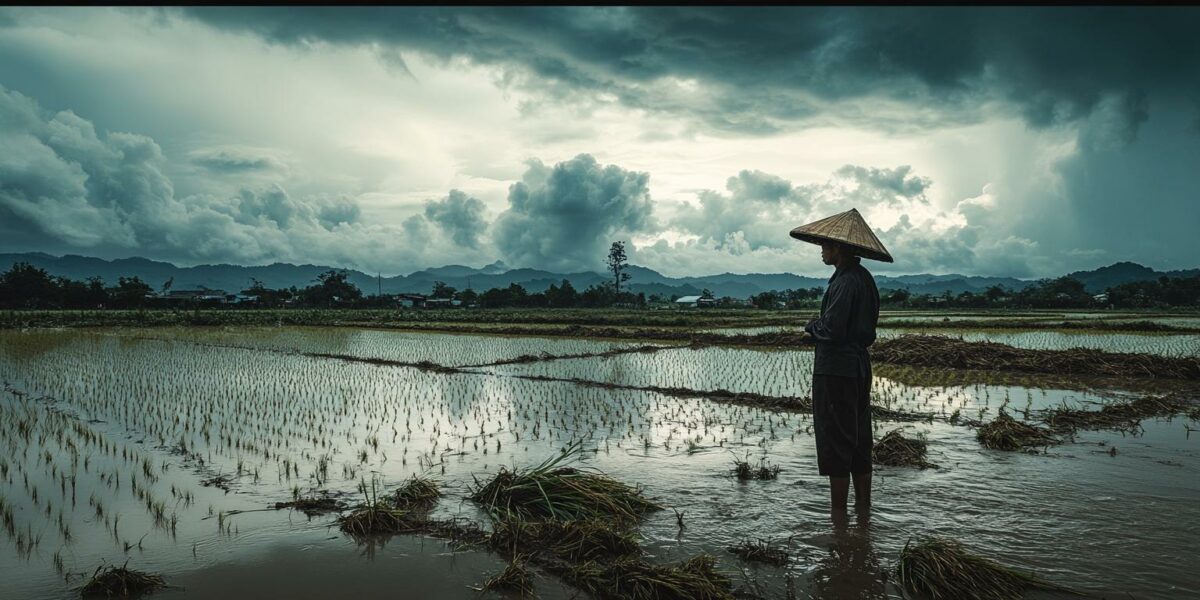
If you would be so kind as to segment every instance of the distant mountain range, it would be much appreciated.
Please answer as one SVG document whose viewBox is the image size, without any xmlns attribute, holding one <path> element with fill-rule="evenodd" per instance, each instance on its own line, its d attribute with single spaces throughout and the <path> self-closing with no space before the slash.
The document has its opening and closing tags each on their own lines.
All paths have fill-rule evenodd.
<svg viewBox="0 0 1200 600">
<path fill-rule="evenodd" d="M 315 282 L 317 276 L 334 267 L 278 263 L 262 266 L 245 266 L 225 264 L 184 267 L 138 257 L 112 260 L 72 255 L 58 257 L 43 253 L 0 253 L 0 272 L 7 271 L 14 262 L 27 262 L 54 275 L 80 280 L 98 276 L 111 285 L 120 277 L 136 276 L 157 289 L 173 277 L 172 290 L 207 288 L 235 293 L 250 286 L 252 278 L 260 279 L 267 288 L 305 287 Z M 579 291 L 609 279 L 608 275 L 594 272 L 558 273 L 527 268 L 513 269 L 499 261 L 481 268 L 453 265 L 426 269 L 404 276 L 378 278 L 360 271 L 348 270 L 348 279 L 369 295 L 381 289 L 383 293 L 429 293 L 436 280 L 459 289 L 471 288 L 480 291 L 517 283 L 530 292 L 539 292 L 566 279 Z M 732 274 L 671 278 L 645 267 L 631 266 L 629 288 L 635 292 L 686 295 L 700 294 L 706 287 L 716 295 L 743 298 L 765 291 L 826 286 L 828 278 L 803 276 L 789 273 L 761 274 Z M 914 293 L 979 292 L 993 285 L 1001 285 L 1011 289 L 1022 289 L 1034 281 L 1007 277 L 920 274 L 900 276 L 875 275 L 880 290 L 904 288 Z M 1162 276 L 1187 277 L 1200 275 L 1200 269 L 1161 272 L 1135 263 L 1121 262 L 1094 270 L 1073 272 L 1069 275 L 1083 282 L 1091 292 L 1099 292 L 1111 286 L 1130 281 L 1155 280 Z"/>
</svg>

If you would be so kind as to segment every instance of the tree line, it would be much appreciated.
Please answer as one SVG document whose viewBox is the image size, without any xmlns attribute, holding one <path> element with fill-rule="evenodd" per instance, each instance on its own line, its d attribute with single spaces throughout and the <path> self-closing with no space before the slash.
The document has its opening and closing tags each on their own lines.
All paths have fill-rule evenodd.
<svg viewBox="0 0 1200 600">
<path fill-rule="evenodd" d="M 1116 308 L 1155 308 L 1200 306 L 1200 277 L 1172 278 L 1164 276 L 1157 280 L 1125 283 L 1108 288 L 1099 298 L 1086 290 L 1083 283 L 1071 277 L 1040 280 L 1019 291 L 996 285 L 977 293 L 913 294 L 903 289 L 881 291 L 881 305 L 891 308 Z M 81 281 L 52 275 L 23 261 L 0 275 L 0 309 L 51 309 L 142 308 L 178 306 L 182 303 L 160 297 L 171 287 L 170 279 L 158 291 L 138 277 L 119 277 L 116 285 L 108 285 L 98 276 Z M 471 289 L 459 290 L 440 281 L 435 282 L 427 298 L 453 301 L 453 305 L 486 308 L 592 308 L 615 307 L 641 308 L 673 302 L 677 295 L 635 293 L 618 287 L 630 279 L 622 263 L 614 274 L 614 279 L 578 291 L 566 278 L 540 292 L 530 292 L 517 283 L 480 292 Z M 250 300 L 240 305 L 259 307 L 281 307 L 285 306 L 367 308 L 395 307 L 401 295 L 366 295 L 348 279 L 348 271 L 330 270 L 319 275 L 310 286 L 273 289 L 256 280 L 240 294 Z M 749 297 L 749 305 L 761 309 L 797 309 L 819 307 L 824 288 L 814 288 L 764 292 Z M 710 290 L 704 290 L 700 296 L 711 299 L 715 308 L 745 305 L 732 297 L 715 298 Z"/>
</svg>

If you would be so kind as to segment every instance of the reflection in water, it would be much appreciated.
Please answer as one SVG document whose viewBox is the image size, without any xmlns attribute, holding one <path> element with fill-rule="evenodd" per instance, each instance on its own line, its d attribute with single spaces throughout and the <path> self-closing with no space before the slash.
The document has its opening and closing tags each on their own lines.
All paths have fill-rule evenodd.
<svg viewBox="0 0 1200 600">
<path fill-rule="evenodd" d="M 885 598 L 886 574 L 881 567 L 879 557 L 872 544 L 871 533 L 870 512 L 856 513 L 854 525 L 850 525 L 846 512 L 836 511 L 831 515 L 832 535 L 828 544 L 828 554 L 817 560 L 817 565 L 810 574 L 811 597 L 815 598 L 844 599 L 868 599 Z"/>
</svg>

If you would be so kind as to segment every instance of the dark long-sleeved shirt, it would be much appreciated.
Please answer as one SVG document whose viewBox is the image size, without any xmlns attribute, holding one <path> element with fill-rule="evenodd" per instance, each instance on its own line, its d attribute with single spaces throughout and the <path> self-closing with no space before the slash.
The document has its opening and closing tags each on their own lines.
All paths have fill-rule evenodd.
<svg viewBox="0 0 1200 600">
<path fill-rule="evenodd" d="M 836 270 L 830 280 L 822 301 L 820 317 L 809 322 L 805 327 L 815 343 L 814 374 L 834 375 L 852 377 L 867 377 L 870 371 L 868 348 L 876 339 L 876 329 L 879 313 L 879 295 L 873 276 L 860 263 L 856 256 L 854 261 Z"/>
</svg>

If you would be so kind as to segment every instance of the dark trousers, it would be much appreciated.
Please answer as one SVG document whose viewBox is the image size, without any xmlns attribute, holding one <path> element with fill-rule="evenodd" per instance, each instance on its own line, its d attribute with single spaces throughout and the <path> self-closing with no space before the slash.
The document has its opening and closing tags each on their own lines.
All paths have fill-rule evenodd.
<svg viewBox="0 0 1200 600">
<path fill-rule="evenodd" d="M 836 477 L 847 477 L 851 474 L 866 474 L 872 471 L 872 431 L 870 401 L 871 378 L 851 377 L 814 374 L 812 391 L 815 435 L 819 475 Z"/>
</svg>

